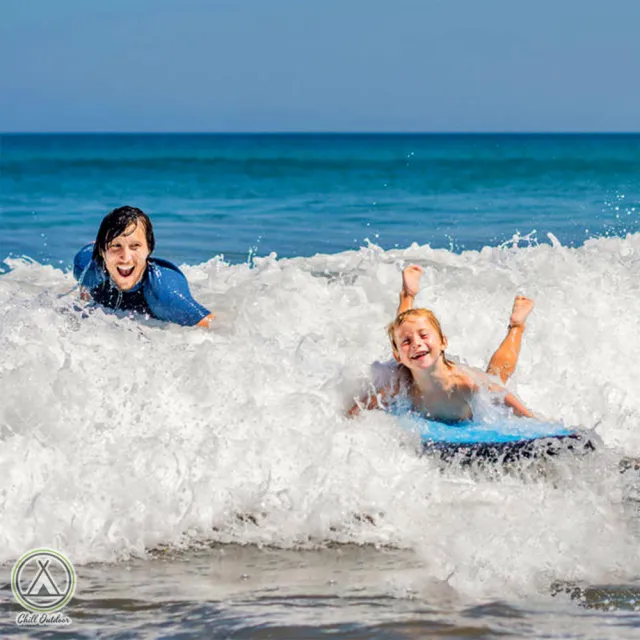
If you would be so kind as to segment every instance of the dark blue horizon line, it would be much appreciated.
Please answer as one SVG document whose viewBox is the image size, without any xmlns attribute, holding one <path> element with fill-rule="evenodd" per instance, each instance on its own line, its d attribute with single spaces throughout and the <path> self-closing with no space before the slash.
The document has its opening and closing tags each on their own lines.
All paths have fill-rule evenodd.
<svg viewBox="0 0 640 640">
<path fill-rule="evenodd" d="M 400 131 L 311 131 L 140 131 L 0 131 L 0 136 L 84 136 L 88 135 L 97 136 L 156 136 L 164 135 L 201 136 L 284 136 L 290 137 L 299 136 L 334 136 L 339 137 L 378 136 L 394 136 L 399 137 L 422 136 L 517 136 L 524 137 L 547 136 L 565 136 L 569 137 L 592 136 L 640 136 L 640 131 L 529 131 L 481 131 L 418 131 L 414 132 Z"/>
</svg>

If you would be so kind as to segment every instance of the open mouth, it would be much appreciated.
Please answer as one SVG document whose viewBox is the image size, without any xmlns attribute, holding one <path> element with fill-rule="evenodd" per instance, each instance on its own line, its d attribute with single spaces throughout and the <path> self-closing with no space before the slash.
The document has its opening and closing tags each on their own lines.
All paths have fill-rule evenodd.
<svg viewBox="0 0 640 640">
<path fill-rule="evenodd" d="M 128 278 L 129 277 L 133 274 L 135 268 L 136 267 L 132 266 L 128 268 L 120 267 L 116 267 L 119 275 L 124 278 Z"/>
<path fill-rule="evenodd" d="M 418 360 L 428 355 L 429 353 L 429 351 L 422 351 L 418 353 L 411 357 L 412 360 Z"/>
</svg>

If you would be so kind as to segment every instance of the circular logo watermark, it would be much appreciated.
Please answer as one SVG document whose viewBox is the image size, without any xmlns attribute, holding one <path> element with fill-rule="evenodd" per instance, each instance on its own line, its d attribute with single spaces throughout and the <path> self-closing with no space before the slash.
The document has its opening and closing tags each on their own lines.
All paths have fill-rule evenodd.
<svg viewBox="0 0 640 640">
<path fill-rule="evenodd" d="M 26 609 L 35 613 L 52 613 L 60 610 L 70 601 L 74 594 L 77 580 L 75 570 L 71 562 L 60 552 L 46 548 L 32 549 L 20 557 L 13 567 L 11 578 L 11 585 L 14 596 L 18 603 Z"/>
</svg>

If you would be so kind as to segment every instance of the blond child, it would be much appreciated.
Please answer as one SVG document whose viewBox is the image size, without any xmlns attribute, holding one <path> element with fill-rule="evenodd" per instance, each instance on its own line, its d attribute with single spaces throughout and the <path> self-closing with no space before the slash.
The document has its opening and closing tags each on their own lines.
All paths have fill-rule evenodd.
<svg viewBox="0 0 640 640">
<path fill-rule="evenodd" d="M 451 361 L 446 355 L 447 339 L 436 316 L 429 309 L 412 309 L 413 301 L 418 291 L 422 269 L 412 264 L 403 271 L 403 284 L 397 316 L 387 329 L 392 346 L 394 358 L 400 364 L 390 384 L 368 398 L 360 401 L 348 413 L 355 416 L 361 409 L 386 408 L 389 404 L 404 401 L 410 409 L 417 411 L 432 419 L 445 422 L 467 421 L 473 418 L 474 399 L 483 389 L 490 393 L 491 400 L 499 402 L 512 410 L 517 416 L 534 417 L 533 413 L 512 394 L 491 379 L 489 375 L 498 376 L 504 384 L 516 368 L 526 319 L 533 307 L 533 300 L 517 295 L 514 303 L 507 335 L 491 359 L 486 373 Z"/>
</svg>

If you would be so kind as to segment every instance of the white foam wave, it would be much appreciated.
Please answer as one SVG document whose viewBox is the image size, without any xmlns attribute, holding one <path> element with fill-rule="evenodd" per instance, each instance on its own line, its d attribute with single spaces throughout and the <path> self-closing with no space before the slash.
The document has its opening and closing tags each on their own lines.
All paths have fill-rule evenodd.
<svg viewBox="0 0 640 640">
<path fill-rule="evenodd" d="M 218 259 L 185 269 L 196 298 L 217 313 L 216 329 L 209 331 L 138 322 L 98 310 L 85 314 L 78 310 L 70 274 L 26 261 L 12 261 L 10 272 L 0 277 L 1 362 L 0 467 L 4 480 L 0 495 L 0 561 L 9 561 L 33 546 L 48 545 L 65 551 L 77 562 L 113 560 L 160 545 L 209 540 L 287 546 L 323 544 L 332 540 L 414 548 L 430 566 L 431 577 L 446 579 L 459 590 L 532 592 L 556 579 L 600 581 L 640 575 L 638 540 L 629 511 L 630 474 L 619 475 L 614 462 L 622 455 L 640 455 L 640 358 L 640 234 L 590 241 L 582 247 L 491 248 L 460 254 L 418 246 L 386 252 L 373 245 L 355 252 L 280 260 L 273 256 L 255 260 L 255 266 L 226 264 Z M 537 299 L 513 386 L 530 407 L 566 423 L 594 429 L 606 447 L 588 460 L 562 460 L 552 476 L 472 475 L 458 468 L 446 469 L 416 454 L 416 444 L 391 416 L 374 412 L 348 421 L 343 412 L 373 362 L 391 356 L 383 329 L 395 311 L 401 267 L 411 261 L 426 268 L 418 303 L 435 309 L 448 335 L 451 351 L 473 365 L 483 366 L 504 334 L 514 293 L 522 292 Z"/>
</svg>

